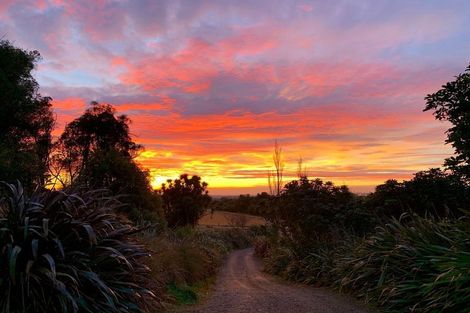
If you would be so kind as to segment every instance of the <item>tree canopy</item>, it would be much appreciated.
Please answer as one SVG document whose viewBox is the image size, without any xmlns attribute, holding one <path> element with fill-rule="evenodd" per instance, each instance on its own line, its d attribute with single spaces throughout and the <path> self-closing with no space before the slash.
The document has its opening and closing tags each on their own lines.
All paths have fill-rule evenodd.
<svg viewBox="0 0 470 313">
<path fill-rule="evenodd" d="M 62 185 L 77 185 L 95 188 L 106 188 L 116 195 L 121 195 L 121 200 L 128 205 L 123 209 L 133 220 L 148 219 L 155 219 L 159 215 L 160 201 L 158 194 L 154 192 L 150 184 L 148 172 L 141 169 L 134 159 L 143 147 L 132 140 L 129 127 L 130 119 L 125 115 L 117 115 L 115 110 L 111 105 L 92 102 L 90 107 L 78 118 L 67 124 L 56 145 L 54 153 L 55 175 Z"/>
<path fill-rule="evenodd" d="M 296 245 L 300 247 L 304 247 L 314 243 L 318 239 L 327 240 L 332 236 L 336 235 L 333 230 L 337 228 L 338 225 L 342 225 L 344 229 L 352 229 L 358 233 L 362 233 L 366 231 L 370 228 L 369 221 L 371 220 L 367 212 L 358 209 L 360 206 L 354 194 L 350 192 L 347 186 L 336 186 L 331 182 L 325 182 L 318 178 L 311 180 L 304 176 L 285 185 L 280 195 L 272 198 L 271 203 L 272 211 L 267 216 L 274 224 L 280 228 L 285 238 L 289 238 Z"/>
<path fill-rule="evenodd" d="M 163 210 L 169 227 L 174 228 L 188 225 L 195 226 L 200 218 L 204 213 L 211 200 L 207 190 L 208 183 L 202 182 L 200 177 L 195 175 L 191 177 L 187 174 L 182 174 L 179 179 L 169 180 L 167 184 L 163 184 L 160 193 L 162 194 L 163 202 Z"/>
<path fill-rule="evenodd" d="M 10 181 L 20 179 L 27 188 L 36 185 L 42 186 L 45 182 L 51 144 L 51 134 L 54 124 L 54 120 L 51 107 L 51 98 L 40 96 L 38 83 L 31 74 L 40 59 L 40 54 L 36 51 L 27 51 L 13 46 L 10 42 L 3 40 L 0 44 L 0 180 Z"/>
<path fill-rule="evenodd" d="M 426 171 L 421 171 L 415 174 L 411 180 L 400 182 L 396 180 L 387 180 L 384 184 L 376 186 L 376 191 L 372 194 L 368 196 L 367 203 L 368 206 L 375 209 L 379 215 L 387 217 L 393 216 L 398 219 L 402 213 L 414 213 L 421 216 L 432 215 L 438 217 L 459 216 L 463 214 L 463 210 L 468 210 L 470 206 L 467 200 L 470 194 L 467 187 L 459 176 L 443 171 L 438 168 L 433 168 Z"/>
<path fill-rule="evenodd" d="M 451 143 L 455 151 L 455 155 L 445 160 L 445 165 L 457 174 L 469 181 L 470 181 L 470 64 L 465 72 L 456 76 L 455 80 L 447 83 L 438 91 L 432 94 L 426 95 L 426 106 L 424 111 L 433 110 L 435 118 L 439 120 L 447 120 L 453 125 L 447 132 L 447 138 L 446 143 Z"/>
<path fill-rule="evenodd" d="M 92 102 L 91 107 L 87 109 L 83 115 L 67 124 L 56 145 L 55 157 L 57 173 L 66 173 L 65 178 L 71 183 L 79 177 L 84 178 L 86 172 L 91 160 L 96 159 L 98 152 L 102 155 L 110 153 L 114 153 L 128 159 L 134 158 L 142 147 L 132 141 L 129 130 L 130 119 L 125 115 L 120 115 L 116 116 L 116 111 L 111 105 Z M 98 185 L 106 185 L 105 180 L 103 176 L 103 182 L 98 182 Z"/>
</svg>

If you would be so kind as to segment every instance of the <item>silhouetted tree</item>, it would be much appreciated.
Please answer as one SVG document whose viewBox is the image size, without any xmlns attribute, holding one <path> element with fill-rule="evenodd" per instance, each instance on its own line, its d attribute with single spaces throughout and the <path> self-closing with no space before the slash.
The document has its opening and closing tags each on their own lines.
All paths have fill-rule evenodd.
<svg viewBox="0 0 470 313">
<path fill-rule="evenodd" d="M 91 107 L 87 109 L 83 115 L 68 124 L 57 143 L 53 157 L 55 165 L 55 175 L 59 183 L 63 185 L 81 185 L 96 188 L 106 188 L 116 195 L 121 195 L 121 200 L 128 205 L 122 209 L 134 220 L 145 219 L 156 219 L 159 213 L 161 203 L 159 195 L 153 191 L 149 181 L 149 174 L 138 166 L 134 160 L 142 146 L 133 142 L 129 129 L 130 119 L 124 115 L 117 116 L 114 108 L 110 105 L 100 104 L 92 102 Z"/>
<path fill-rule="evenodd" d="M 51 131 L 54 125 L 54 120 L 51 108 L 51 98 L 40 96 L 38 84 L 31 74 L 40 58 L 40 54 L 36 51 L 27 51 L 13 46 L 7 41 L 0 41 L 0 180 L 12 181 L 18 179 L 22 181 L 27 188 L 36 185 L 41 186 L 45 184 L 49 152 L 51 147 Z"/>
<path fill-rule="evenodd" d="M 451 143 L 455 150 L 455 155 L 445 160 L 446 166 L 460 176 L 470 182 L 470 65 L 463 74 L 459 74 L 454 81 L 448 83 L 442 86 L 442 89 L 432 94 L 426 95 L 426 106 L 424 111 L 433 110 L 435 118 L 441 120 L 447 120 L 453 125 L 447 132 L 447 138 L 446 143 Z"/>
<path fill-rule="evenodd" d="M 399 182 L 395 180 L 388 180 L 385 184 L 377 186 L 375 192 L 368 197 L 368 206 L 374 208 L 379 215 L 387 217 L 392 216 L 398 218 L 403 212 L 414 213 L 422 216 L 431 215 L 439 217 L 458 216 L 463 214 L 462 210 L 468 210 L 470 206 L 468 199 L 470 195 L 469 189 L 458 175 L 447 173 L 437 168 L 433 168 L 429 170 L 416 173 L 412 179 L 407 181 Z"/>
<path fill-rule="evenodd" d="M 195 226 L 200 218 L 204 213 L 211 200 L 207 190 L 208 183 L 204 182 L 201 182 L 201 178 L 195 175 L 191 177 L 186 174 L 182 174 L 179 179 L 172 180 L 168 180 L 167 184 L 162 184 L 162 187 L 160 191 L 163 201 L 163 209 L 168 226 L 172 228 L 186 226 L 186 225 Z"/>
<path fill-rule="evenodd" d="M 363 209 L 358 199 L 349 190 L 347 186 L 336 186 L 331 182 L 324 182 L 320 179 L 309 180 L 306 176 L 296 180 L 294 180 L 285 185 L 280 196 L 273 199 L 271 203 L 272 211 L 267 217 L 276 226 L 280 229 L 285 238 L 289 238 L 295 247 L 300 248 L 299 253 L 308 247 L 341 235 L 337 232 L 349 230 L 359 234 L 363 234 L 371 229 L 374 223 L 372 216 L 367 210 Z"/>
<path fill-rule="evenodd" d="M 470 195 L 468 188 L 459 176 L 451 173 L 447 173 L 437 168 L 433 168 L 426 171 L 420 171 L 409 181 L 405 181 L 405 187 L 410 194 L 410 206 L 414 212 L 424 216 L 427 213 L 437 216 L 444 217 L 453 217 L 460 216 L 464 213 L 460 210 L 468 210 L 470 207 L 468 200 Z"/>
<path fill-rule="evenodd" d="M 274 149 L 272 158 L 273 158 L 274 167 L 275 167 L 274 171 L 268 170 L 268 184 L 271 195 L 279 196 L 281 192 L 283 185 L 284 161 L 282 151 L 282 147 L 278 143 L 275 139 Z"/>
<path fill-rule="evenodd" d="M 368 196 L 367 204 L 375 210 L 379 215 L 387 217 L 394 217 L 399 218 L 401 214 L 407 211 L 407 198 L 405 190 L 405 186 L 404 182 L 399 182 L 394 179 L 389 179 L 383 184 L 376 186 L 375 192 Z"/>
<path fill-rule="evenodd" d="M 56 151 L 54 155 L 55 161 L 55 173 L 57 177 L 63 184 L 72 183 L 80 176 L 86 183 L 89 176 L 82 175 L 87 169 L 90 160 L 96 152 L 102 153 L 112 152 L 128 159 L 133 159 L 142 147 L 132 141 L 129 130 L 130 119 L 125 115 L 116 116 L 116 110 L 110 105 L 92 102 L 91 107 L 87 109 L 83 115 L 66 125 L 64 132 L 60 137 L 56 145 Z M 105 176 L 99 185 L 107 185 Z"/>
<path fill-rule="evenodd" d="M 141 169 L 139 165 L 132 159 L 114 150 L 106 151 L 98 150 L 92 154 L 82 174 L 84 178 L 78 178 L 77 183 L 85 180 L 89 186 L 98 187 L 104 187 L 109 190 L 115 195 L 119 195 L 121 201 L 126 205 L 121 208 L 121 212 L 126 213 L 129 218 L 135 221 L 147 220 L 155 222 L 160 220 L 163 216 L 163 212 L 161 212 L 162 203 L 161 196 L 154 190 L 150 184 L 150 175 L 148 171 Z"/>
</svg>

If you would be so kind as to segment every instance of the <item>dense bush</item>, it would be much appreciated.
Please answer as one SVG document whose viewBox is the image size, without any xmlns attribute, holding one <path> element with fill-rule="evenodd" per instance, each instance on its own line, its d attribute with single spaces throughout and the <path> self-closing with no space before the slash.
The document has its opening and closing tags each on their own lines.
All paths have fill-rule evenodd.
<svg viewBox="0 0 470 313">
<path fill-rule="evenodd" d="M 263 259 L 264 267 L 267 272 L 283 277 L 285 279 L 319 286 L 330 285 L 337 279 L 336 275 L 333 271 L 336 260 L 344 255 L 353 244 L 349 241 L 356 240 L 351 238 L 341 240 L 321 242 L 316 242 L 303 251 L 299 251 L 299 247 L 283 237 L 278 235 L 274 229 L 267 232 L 268 235 L 258 236 L 254 241 L 255 252 L 257 256 Z"/>
<path fill-rule="evenodd" d="M 272 236 L 258 239 L 255 243 L 256 252 L 264 259 L 265 269 L 269 272 L 287 279 L 315 285 L 332 286 L 340 290 L 350 292 L 370 303 L 383 307 L 382 311 L 393 312 L 443 312 L 468 313 L 470 299 L 470 221 L 464 219 L 456 220 L 438 220 L 416 216 L 405 216 L 400 220 L 394 219 L 366 238 L 348 237 L 330 243 L 320 244 L 310 249 L 307 255 L 300 255 L 289 245 Z"/>
<path fill-rule="evenodd" d="M 391 180 L 377 187 L 376 192 L 364 198 L 352 195 L 346 187 L 337 187 L 330 183 L 302 178 L 286 185 L 280 196 L 273 200 L 273 224 L 277 230 L 255 241 L 256 252 L 264 259 L 265 269 L 284 278 L 311 284 L 333 286 L 341 290 L 351 292 L 392 312 L 467 312 L 470 301 L 470 224 L 465 215 L 468 210 L 469 188 L 458 176 L 436 169 L 416 173 L 412 180 L 401 182 Z"/>
<path fill-rule="evenodd" d="M 150 184 L 150 175 L 148 171 L 141 169 L 137 163 L 131 159 L 121 155 L 115 151 L 101 152 L 95 153 L 88 163 L 87 169 L 84 173 L 87 177 L 89 186 L 97 186 L 104 187 L 115 195 L 119 195 L 119 199 L 124 205 L 119 208 L 119 213 L 123 213 L 130 219 L 135 222 L 148 221 L 154 222 L 159 222 L 163 220 L 162 204 L 161 196 L 154 190 Z"/>
<path fill-rule="evenodd" d="M 145 288 L 149 284 L 148 275 L 149 270 L 142 261 L 150 254 L 144 247 L 133 242 L 129 237 L 136 231 L 133 227 L 123 224 L 110 212 L 121 204 L 100 190 L 79 194 L 53 191 L 48 191 L 28 197 L 20 185 L 3 184 L 1 189 L 0 204 L 0 312 L 141 312 L 149 308 L 155 300 L 153 294 Z"/>
<path fill-rule="evenodd" d="M 399 218 L 401 214 L 406 213 L 418 214 L 422 216 L 431 215 L 438 217 L 458 217 L 462 215 L 464 210 L 470 210 L 470 204 L 468 200 L 470 197 L 470 190 L 465 182 L 456 175 L 436 168 L 416 173 L 411 180 L 400 182 L 396 180 L 389 180 L 383 184 L 376 187 L 376 191 L 368 197 L 366 205 L 382 217 L 392 217 Z"/>
<path fill-rule="evenodd" d="M 341 288 L 352 290 L 360 295 L 398 312 L 410 311 L 415 312 L 468 312 L 470 301 L 470 223 L 466 220 L 442 220 L 426 219 L 415 216 L 401 221 L 395 220 L 378 229 L 375 234 L 354 248 L 350 256 L 344 257 L 338 262 L 336 271 L 341 278 L 340 284 Z"/>
<path fill-rule="evenodd" d="M 202 181 L 200 177 L 195 175 L 191 177 L 187 174 L 182 174 L 179 179 L 172 180 L 168 180 L 167 184 L 162 184 L 162 188 L 160 190 L 161 195 L 162 195 L 164 215 L 169 227 L 172 228 L 188 226 L 195 226 L 206 210 L 212 198 L 208 194 L 207 188 L 208 184 Z"/>
<path fill-rule="evenodd" d="M 305 177 L 286 184 L 280 196 L 273 199 L 271 203 L 272 209 L 271 214 L 268 218 L 282 232 L 284 239 L 289 241 L 301 251 L 308 251 L 308 248 L 322 242 L 335 240 L 343 236 L 347 233 L 364 234 L 373 229 L 375 222 L 373 214 L 362 206 L 361 199 L 350 192 L 347 186 L 336 186 L 330 182 L 324 182 L 319 179 L 310 180 Z"/>
</svg>

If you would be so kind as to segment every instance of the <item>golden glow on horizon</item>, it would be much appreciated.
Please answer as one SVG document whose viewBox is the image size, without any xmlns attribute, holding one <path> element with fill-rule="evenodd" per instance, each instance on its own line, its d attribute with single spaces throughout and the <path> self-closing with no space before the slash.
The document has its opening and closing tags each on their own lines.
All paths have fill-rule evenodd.
<svg viewBox="0 0 470 313">
<path fill-rule="evenodd" d="M 209 190 L 211 194 L 222 194 L 253 193 L 268 191 L 267 180 L 267 171 L 272 168 L 272 151 L 268 150 L 264 152 L 245 152 L 238 155 L 246 162 L 229 162 L 235 157 L 220 155 L 216 157 L 211 156 L 211 161 L 205 161 L 193 159 L 189 156 L 180 156 L 169 151 L 160 152 L 149 150 L 142 153 L 138 158 L 142 166 L 150 170 L 152 187 L 158 189 L 169 179 L 178 178 L 180 174 L 198 175 L 209 184 Z M 320 178 L 326 181 L 330 180 L 339 185 L 346 184 L 352 189 L 361 192 L 371 191 L 373 187 L 391 178 L 400 180 L 409 178 L 415 171 L 414 164 L 405 164 L 398 158 L 388 164 L 384 162 L 377 162 L 377 158 L 365 158 L 364 154 L 344 153 L 341 146 L 330 146 L 330 150 L 326 152 L 324 157 L 320 155 L 315 159 L 309 160 L 304 157 L 304 166 L 307 170 L 310 178 Z M 291 156 L 299 153 L 290 153 L 288 149 L 284 148 L 284 155 L 286 159 L 284 182 L 296 179 L 297 163 L 298 158 Z M 402 164 L 401 173 L 394 170 L 395 164 Z M 171 167 L 173 163 L 177 164 L 180 158 L 187 160 L 180 163 L 180 167 Z M 169 168 L 158 168 L 159 164 L 169 164 Z M 303 151 L 302 155 L 306 155 L 308 151 Z M 245 158 L 254 161 L 248 163 Z"/>
<path fill-rule="evenodd" d="M 160 189 L 163 183 L 167 183 L 167 180 L 172 180 L 178 178 L 181 174 L 186 173 L 190 175 L 198 175 L 202 177 L 203 181 L 208 183 L 210 189 L 215 188 L 232 188 L 237 189 L 237 188 L 260 187 L 267 187 L 267 177 L 263 178 L 242 178 L 244 177 L 236 178 L 229 178 L 221 176 L 217 176 L 207 175 L 181 170 L 183 171 L 167 171 L 151 170 L 151 184 L 154 189 Z"/>
<path fill-rule="evenodd" d="M 135 160 L 150 172 L 152 186 L 157 189 L 169 179 L 178 178 L 180 174 L 198 175 L 209 184 L 210 194 L 222 194 L 253 193 L 268 191 L 267 172 L 273 168 L 272 154 L 274 138 L 279 140 L 285 159 L 285 182 L 295 179 L 298 159 L 302 157 L 310 178 L 319 178 L 339 185 L 346 184 L 353 190 L 370 191 L 377 185 L 389 179 L 409 179 L 415 172 L 442 165 L 443 159 L 451 154 L 451 147 L 444 145 L 445 130 L 448 126 L 444 123 L 436 123 L 430 115 L 417 110 L 415 114 L 387 113 L 372 107 L 357 105 L 352 109 L 344 105 L 328 105 L 311 108 L 301 108 L 284 113 L 273 110 L 259 113 L 240 110 L 209 114 L 183 115 L 176 111 L 168 111 L 164 114 L 151 114 L 146 111 L 129 111 L 131 107 L 137 110 L 144 110 L 147 106 L 152 110 L 160 105 L 154 104 L 116 104 L 117 113 L 128 113 L 132 120 L 132 132 L 137 142 L 146 148 Z M 87 102 L 83 99 L 72 98 L 53 102 L 54 106 L 66 112 L 59 116 L 60 120 L 67 122 L 80 115 Z"/>
</svg>

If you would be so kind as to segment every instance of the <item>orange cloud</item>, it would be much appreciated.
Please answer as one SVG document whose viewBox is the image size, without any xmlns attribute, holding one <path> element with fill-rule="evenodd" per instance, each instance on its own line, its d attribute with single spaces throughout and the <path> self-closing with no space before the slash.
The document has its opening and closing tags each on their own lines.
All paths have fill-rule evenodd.
<svg viewBox="0 0 470 313">
<path fill-rule="evenodd" d="M 271 155 L 273 141 L 276 137 L 284 147 L 287 164 L 286 178 L 294 178 L 297 157 L 303 157 L 311 175 L 357 186 L 377 184 L 388 178 L 408 178 L 415 171 L 440 164 L 441 160 L 449 153 L 448 149 L 436 149 L 436 145 L 443 141 L 443 127 L 435 127 L 427 131 L 425 126 L 431 118 L 426 115 L 408 116 L 385 114 L 379 110 L 374 111 L 358 106 L 352 113 L 343 106 L 338 105 L 305 109 L 283 114 L 274 112 L 256 113 L 234 111 L 223 114 L 184 116 L 176 112 L 163 114 L 137 113 L 132 115 L 132 131 L 137 142 L 142 143 L 148 148 L 137 160 L 145 167 L 150 169 L 156 187 L 167 179 L 175 177 L 182 171 L 201 175 L 214 187 L 222 192 L 229 186 L 257 190 L 266 183 L 265 175 L 272 163 Z M 80 99 L 71 99 L 56 102 L 57 108 L 69 108 Z M 125 113 L 128 109 L 133 110 L 134 104 L 123 104 L 118 106 L 119 113 Z M 159 104 L 150 104 L 151 108 L 162 108 Z M 404 125 L 415 125 L 405 130 Z M 145 108 L 145 103 L 137 106 Z M 70 116 L 60 116 L 64 120 Z"/>
</svg>

